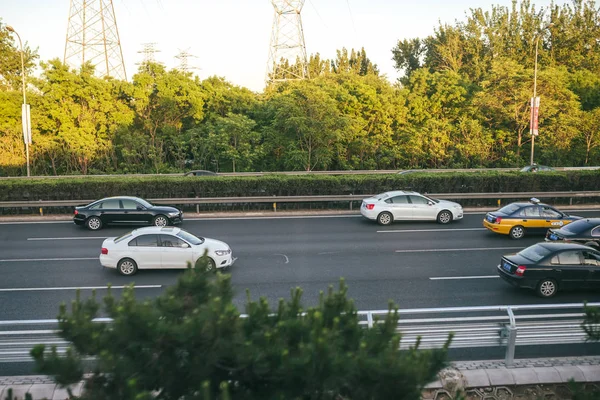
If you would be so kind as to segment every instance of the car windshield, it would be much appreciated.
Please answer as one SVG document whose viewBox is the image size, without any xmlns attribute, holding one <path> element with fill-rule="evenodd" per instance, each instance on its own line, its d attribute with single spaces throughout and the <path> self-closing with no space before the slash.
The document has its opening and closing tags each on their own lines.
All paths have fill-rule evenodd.
<svg viewBox="0 0 600 400">
<path fill-rule="evenodd" d="M 114 239 L 114 243 L 118 243 L 123 240 L 132 236 L 132 231 L 130 231 Z"/>
<path fill-rule="evenodd" d="M 422 196 L 433 202 L 437 204 L 438 202 L 439 204 L 440 200 L 433 198 L 423 195 Z"/>
<path fill-rule="evenodd" d="M 530 260 L 534 262 L 538 262 L 551 253 L 551 251 L 545 247 L 538 244 L 529 247 L 523 250 L 517 254 Z"/>
<path fill-rule="evenodd" d="M 520 206 L 519 206 L 515 204 L 510 204 L 506 206 L 505 206 L 498 210 L 498 212 L 508 215 L 509 215 L 520 209 Z"/>
<path fill-rule="evenodd" d="M 180 229 L 180 233 L 179 231 L 176 236 L 177 236 L 184 240 L 193 245 L 198 245 L 204 243 L 204 238 L 200 238 L 186 231 Z"/>
<path fill-rule="evenodd" d="M 154 206 L 149 202 L 143 199 L 138 198 L 137 201 L 139 203 L 145 207 L 148 208 L 150 208 Z"/>
</svg>

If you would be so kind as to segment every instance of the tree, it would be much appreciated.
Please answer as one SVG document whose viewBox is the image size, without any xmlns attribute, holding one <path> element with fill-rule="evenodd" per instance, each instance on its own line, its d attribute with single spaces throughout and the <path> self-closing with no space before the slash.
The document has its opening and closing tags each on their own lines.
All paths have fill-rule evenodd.
<svg viewBox="0 0 600 400">
<path fill-rule="evenodd" d="M 266 300 L 251 301 L 249 293 L 244 318 L 232 303 L 233 295 L 230 276 L 205 272 L 205 260 L 200 259 L 195 268 L 189 268 L 167 292 L 152 300 L 136 301 L 133 287 L 127 288 L 119 300 L 109 292 L 102 307 L 94 297 L 82 301 L 78 293 L 69 313 L 65 305 L 61 306 L 59 317 L 61 337 L 73 343 L 65 357 L 59 356 L 54 349 L 48 353 L 42 344 L 31 351 L 41 372 L 55 375 L 56 382 L 64 385 L 82 380 L 84 369 L 81 362 L 84 357 L 96 357 L 93 375 L 87 379 L 83 399 L 248 399 L 415 399 L 419 398 L 423 386 L 433 379 L 444 362 L 450 339 L 442 349 L 420 350 L 417 345 L 407 350 L 400 350 L 400 336 L 397 332 L 398 312 L 391 304 L 388 314 L 371 328 L 363 328 L 359 323 L 360 318 L 352 300 L 347 299 L 347 286 L 341 281 L 337 292 L 330 287 L 316 306 L 304 308 L 301 303 L 301 289 L 292 290 L 290 300 L 280 300 L 276 310 L 271 310 Z M 109 324 L 93 322 L 102 312 L 114 320 Z"/>
<path fill-rule="evenodd" d="M 14 34 L 6 30 L 6 25 L 2 23 L 0 18 L 0 91 L 15 90 L 21 90 L 22 86 L 22 69 L 20 48 L 17 42 L 16 45 L 13 38 Z M 24 57 L 24 63 L 26 75 L 30 75 L 35 66 L 35 62 L 39 57 L 36 50 L 32 50 L 25 41 L 23 45 Z"/>
</svg>

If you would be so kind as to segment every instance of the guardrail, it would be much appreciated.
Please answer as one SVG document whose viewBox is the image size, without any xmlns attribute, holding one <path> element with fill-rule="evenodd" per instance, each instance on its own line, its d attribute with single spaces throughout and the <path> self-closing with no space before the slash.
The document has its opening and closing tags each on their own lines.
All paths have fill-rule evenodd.
<svg viewBox="0 0 600 400">
<path fill-rule="evenodd" d="M 401 169 L 387 170 L 348 170 L 326 171 L 285 171 L 263 172 L 241 172 L 217 173 L 218 176 L 255 176 L 278 175 L 324 175 L 367 174 L 396 174 L 405 171 L 415 171 L 432 173 L 447 172 L 481 172 L 494 171 L 499 172 L 518 171 L 523 167 L 510 167 L 506 168 L 468 168 L 446 169 L 411 169 L 405 170 Z M 133 177 L 144 177 L 177 176 L 181 177 L 185 173 L 169 173 L 165 174 L 111 174 L 89 175 L 50 175 L 34 176 L 28 177 L 24 176 L 0 177 L 0 180 L 7 179 L 44 179 L 49 178 L 53 179 L 60 178 L 67 178 L 100 177 L 104 178 Z M 580 170 L 593 170 L 600 169 L 600 166 L 589 166 L 587 167 L 552 167 L 557 171 Z"/>
<path fill-rule="evenodd" d="M 449 348 L 481 348 L 506 347 L 505 364 L 510 365 L 514 362 L 516 346 L 578 344 L 586 342 L 587 337 L 582 328 L 584 304 L 578 303 L 561 304 L 467 307 L 404 309 L 399 311 L 400 317 L 398 332 L 402 333 L 401 349 L 414 345 L 420 337 L 420 348 L 439 348 L 443 346 L 451 332 L 455 335 Z M 59 354 L 64 354 L 69 344 L 58 335 L 58 320 L 26 320 L 0 321 L 0 362 L 31 362 L 30 351 L 36 343 L 56 347 Z M 387 309 L 373 311 L 359 311 L 360 324 L 366 327 L 372 327 L 388 313 Z M 111 323 L 111 318 L 99 318 L 94 321 L 101 323 Z M 587 306 L 598 307 L 600 303 L 588 303 Z M 28 326 L 44 327 L 40 329 L 27 329 Z"/>
<path fill-rule="evenodd" d="M 238 197 L 206 197 L 184 198 L 170 198 L 148 199 L 152 203 L 163 205 L 188 205 L 211 204 L 268 203 L 275 203 L 334 202 L 350 202 L 350 210 L 354 201 L 360 201 L 373 195 L 331 195 L 309 196 L 260 196 Z M 572 198 L 600 197 L 600 191 L 586 191 L 582 192 L 561 191 L 557 192 L 510 192 L 488 193 L 435 193 L 426 195 L 431 197 L 455 200 L 466 199 L 528 199 L 533 197 L 540 198 L 569 198 L 572 205 Z M 31 208 L 62 207 L 70 207 L 88 204 L 95 200 L 40 200 L 38 201 L 7 201 L 0 202 L 0 208 L 14 208 L 27 207 Z"/>
</svg>

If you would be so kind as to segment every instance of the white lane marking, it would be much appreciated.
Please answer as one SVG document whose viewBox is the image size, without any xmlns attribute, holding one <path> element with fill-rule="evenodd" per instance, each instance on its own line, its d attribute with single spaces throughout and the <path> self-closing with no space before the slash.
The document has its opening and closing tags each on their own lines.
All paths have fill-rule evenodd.
<svg viewBox="0 0 600 400">
<path fill-rule="evenodd" d="M 64 224 L 68 223 L 73 224 L 73 222 L 71 221 L 16 221 L 12 222 L 0 222 L 0 225 L 8 225 L 29 224 L 56 224 L 60 223 Z"/>
<path fill-rule="evenodd" d="M 489 276 L 468 276 L 448 277 L 431 277 L 428 279 L 433 280 L 450 280 L 477 279 L 484 279 L 499 278 L 499 276 L 497 275 L 493 275 Z"/>
<path fill-rule="evenodd" d="M 444 249 L 432 249 L 410 250 L 396 250 L 395 253 L 409 253 L 430 252 L 439 252 L 462 251 L 477 251 L 500 250 L 506 250 L 523 249 L 523 247 L 491 247 L 487 248 L 466 248 Z"/>
<path fill-rule="evenodd" d="M 105 239 L 108 237 L 63 237 L 55 238 L 47 237 L 49 238 L 41 237 L 39 238 L 27 238 L 27 241 L 40 241 L 61 240 L 78 240 L 97 239 Z"/>
<path fill-rule="evenodd" d="M 274 254 L 275 255 L 279 255 L 285 257 L 285 264 L 288 264 L 289 263 L 289 259 L 287 255 L 278 253 Z"/>
<path fill-rule="evenodd" d="M 357 218 L 363 216 L 360 214 L 344 214 L 340 215 L 324 215 L 290 216 L 255 216 L 233 217 L 210 217 L 188 218 L 184 219 L 184 221 L 199 221 L 222 220 L 242 220 L 263 219 L 267 220 L 276 219 L 304 219 L 327 218 Z"/>
<path fill-rule="evenodd" d="M 43 258 L 33 259 L 35 258 L 27 259 L 0 259 L 0 262 L 21 262 L 42 261 L 72 261 L 93 260 L 97 260 L 100 258 L 98 257 L 84 257 L 80 258 Z"/>
<path fill-rule="evenodd" d="M 466 231 L 471 231 L 488 230 L 485 228 L 460 228 L 452 229 L 454 228 L 450 228 L 446 229 L 417 229 L 395 230 L 385 230 L 377 231 L 377 233 L 399 233 L 430 232 L 443 232 Z"/>
<path fill-rule="evenodd" d="M 50 291 L 71 290 L 75 290 L 79 289 L 86 290 L 98 290 L 107 289 L 107 286 L 89 286 L 87 287 L 53 287 L 31 288 L 1 288 L 0 292 L 8 292 L 31 291 Z M 137 285 L 133 287 L 136 289 L 144 289 L 161 288 L 163 285 Z M 112 286 L 111 289 L 123 289 L 128 286 Z"/>
</svg>

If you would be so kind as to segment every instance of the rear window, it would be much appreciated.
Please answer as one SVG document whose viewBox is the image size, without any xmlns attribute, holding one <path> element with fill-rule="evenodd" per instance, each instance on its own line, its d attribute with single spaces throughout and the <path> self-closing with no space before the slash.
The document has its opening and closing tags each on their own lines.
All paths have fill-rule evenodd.
<svg viewBox="0 0 600 400">
<path fill-rule="evenodd" d="M 567 233 L 576 234 L 578 234 L 592 227 L 592 224 L 590 224 L 586 221 L 576 221 L 562 227 L 561 230 Z"/>
<path fill-rule="evenodd" d="M 520 206 L 514 204 L 510 204 L 506 206 L 505 206 L 498 210 L 498 212 L 505 213 L 503 214 L 509 215 L 515 212 L 520 209 Z"/>
<path fill-rule="evenodd" d="M 383 194 L 379 194 L 375 196 L 374 197 L 378 200 L 382 200 L 387 198 L 390 196 L 386 193 L 381 193 Z"/>
<path fill-rule="evenodd" d="M 114 239 L 114 243 L 118 243 L 132 236 L 132 231 L 126 233 L 125 234 Z"/>
<path fill-rule="evenodd" d="M 518 253 L 517 254 L 530 260 L 534 262 L 538 262 L 547 256 L 552 252 L 545 247 L 538 244 L 539 245 L 534 245 L 527 248 Z"/>
</svg>

